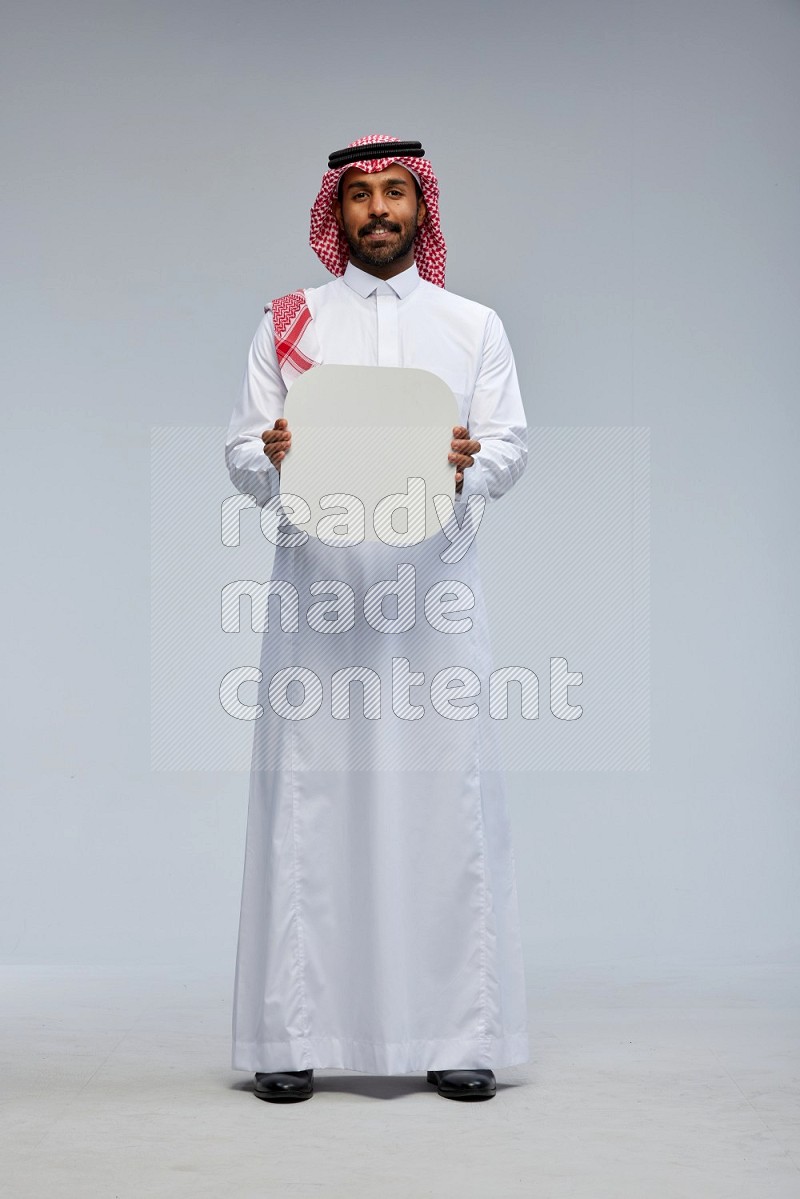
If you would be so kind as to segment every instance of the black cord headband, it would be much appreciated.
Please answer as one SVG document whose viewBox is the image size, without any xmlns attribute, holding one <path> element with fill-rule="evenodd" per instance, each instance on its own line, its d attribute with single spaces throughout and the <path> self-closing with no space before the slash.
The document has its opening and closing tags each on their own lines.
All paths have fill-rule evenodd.
<svg viewBox="0 0 800 1199">
<path fill-rule="evenodd" d="M 328 161 L 328 170 L 336 169 L 355 162 L 381 158 L 424 157 L 424 151 L 420 141 L 408 141 L 388 142 L 384 141 L 360 146 L 347 147 L 330 153 Z"/>
</svg>

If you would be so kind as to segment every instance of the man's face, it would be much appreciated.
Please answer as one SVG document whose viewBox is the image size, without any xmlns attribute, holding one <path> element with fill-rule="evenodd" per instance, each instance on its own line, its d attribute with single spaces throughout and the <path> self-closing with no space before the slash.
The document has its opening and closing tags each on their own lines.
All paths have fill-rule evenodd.
<svg viewBox="0 0 800 1199">
<path fill-rule="evenodd" d="M 341 180 L 340 199 L 334 200 L 334 210 L 337 222 L 348 242 L 351 258 L 373 273 L 383 273 L 383 268 L 392 268 L 392 274 L 411 265 L 413 261 L 413 245 L 418 226 L 425 219 L 426 207 L 422 198 L 417 197 L 415 180 L 408 170 L 397 164 L 392 164 L 382 172 L 366 173 L 354 167 L 347 170 Z"/>
</svg>

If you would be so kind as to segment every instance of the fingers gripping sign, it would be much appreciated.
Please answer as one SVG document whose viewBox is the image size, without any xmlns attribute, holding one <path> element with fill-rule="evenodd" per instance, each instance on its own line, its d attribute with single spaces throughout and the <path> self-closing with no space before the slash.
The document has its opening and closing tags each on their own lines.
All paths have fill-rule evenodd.
<svg viewBox="0 0 800 1199">
<path fill-rule="evenodd" d="M 462 492 L 464 470 L 474 464 L 474 455 L 480 451 L 481 443 L 477 440 L 469 438 L 467 428 L 463 426 L 453 426 L 453 438 L 451 442 L 451 452 L 448 456 L 448 460 L 456 465 L 456 492 Z M 280 473 L 281 463 L 291 445 L 291 435 L 286 417 L 275 420 L 274 429 L 265 430 L 261 435 L 264 446 L 264 451 L 269 457 L 273 465 Z"/>
<path fill-rule="evenodd" d="M 281 462 L 290 448 L 291 438 L 291 433 L 288 428 L 288 421 L 284 418 L 280 418 L 275 421 L 273 429 L 265 430 L 261 435 L 264 445 L 264 451 L 268 456 L 273 465 L 280 473 Z"/>
<path fill-rule="evenodd" d="M 448 461 L 455 463 L 456 467 L 456 493 L 462 492 L 464 469 L 474 465 L 474 455 L 481 450 L 481 443 L 477 440 L 469 439 L 468 429 L 463 426 L 453 426 L 453 432 L 454 436 L 451 442 L 451 452 L 448 456 Z"/>
</svg>

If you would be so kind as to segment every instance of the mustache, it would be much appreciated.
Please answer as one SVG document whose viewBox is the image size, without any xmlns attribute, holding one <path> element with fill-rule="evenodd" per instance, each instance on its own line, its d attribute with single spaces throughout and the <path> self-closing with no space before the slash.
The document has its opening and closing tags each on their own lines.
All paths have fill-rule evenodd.
<svg viewBox="0 0 800 1199">
<path fill-rule="evenodd" d="M 358 234 L 361 238 L 374 232 L 383 230 L 388 232 L 397 233 L 401 232 L 401 227 L 395 223 L 379 221 L 369 223 L 360 229 Z"/>
</svg>

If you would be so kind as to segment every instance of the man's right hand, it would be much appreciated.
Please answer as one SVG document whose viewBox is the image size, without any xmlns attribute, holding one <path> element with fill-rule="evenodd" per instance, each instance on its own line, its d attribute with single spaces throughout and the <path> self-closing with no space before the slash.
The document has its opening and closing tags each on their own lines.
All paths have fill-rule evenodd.
<svg viewBox="0 0 800 1199">
<path fill-rule="evenodd" d="M 261 435 L 264 445 L 264 451 L 269 457 L 273 465 L 280 473 L 281 461 L 290 448 L 291 434 L 288 428 L 288 422 L 284 417 L 276 420 L 273 429 L 264 431 Z"/>
</svg>

